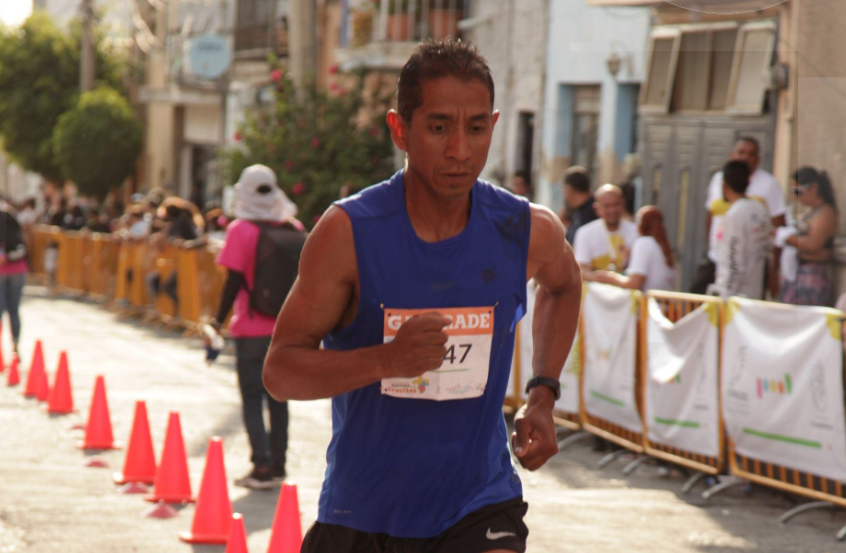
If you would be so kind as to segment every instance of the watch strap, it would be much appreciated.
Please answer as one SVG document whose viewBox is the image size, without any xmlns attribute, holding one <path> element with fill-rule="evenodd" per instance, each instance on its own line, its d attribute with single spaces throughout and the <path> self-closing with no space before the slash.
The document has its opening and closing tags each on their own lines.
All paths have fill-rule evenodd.
<svg viewBox="0 0 846 553">
<path fill-rule="evenodd" d="M 541 376 L 535 376 L 527 382 L 525 390 L 527 396 L 532 388 L 539 386 L 545 386 L 551 389 L 556 401 L 560 398 L 561 392 L 561 385 L 559 381 L 553 378 Z"/>
</svg>

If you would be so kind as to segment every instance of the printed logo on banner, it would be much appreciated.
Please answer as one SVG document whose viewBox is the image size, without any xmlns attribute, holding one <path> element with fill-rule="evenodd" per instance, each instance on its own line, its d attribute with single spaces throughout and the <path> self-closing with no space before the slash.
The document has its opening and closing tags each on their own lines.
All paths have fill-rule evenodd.
<svg viewBox="0 0 846 553">
<path fill-rule="evenodd" d="M 765 394 L 775 394 L 784 395 L 786 392 L 788 395 L 792 394 L 793 387 L 791 378 L 789 374 L 785 374 L 783 379 L 779 380 L 763 378 L 757 378 L 756 381 L 758 398 L 762 399 Z"/>
</svg>

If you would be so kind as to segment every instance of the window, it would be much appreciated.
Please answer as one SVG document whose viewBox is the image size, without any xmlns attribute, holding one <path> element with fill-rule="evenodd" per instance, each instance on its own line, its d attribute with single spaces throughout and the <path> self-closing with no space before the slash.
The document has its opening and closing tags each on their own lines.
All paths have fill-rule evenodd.
<svg viewBox="0 0 846 553">
<path fill-rule="evenodd" d="M 601 97 L 601 86 L 575 86 L 574 91 L 573 126 L 571 159 L 573 165 L 585 166 L 595 183 L 597 175 L 597 168 L 596 152 L 598 140 Z"/>
<path fill-rule="evenodd" d="M 515 166 L 516 172 L 525 172 L 532 175 L 532 159 L 535 118 L 534 113 L 528 112 L 520 112 L 519 117 L 517 152 L 517 158 Z"/>
<path fill-rule="evenodd" d="M 641 106 L 651 111 L 667 112 L 669 108 L 670 93 L 674 77 L 676 60 L 678 55 L 678 48 L 679 36 L 677 32 L 668 36 L 657 35 L 652 38 L 652 46 L 648 64 L 648 76 L 647 85 L 643 88 Z"/>
<path fill-rule="evenodd" d="M 649 113 L 723 111 L 748 114 L 759 114 L 765 107 L 764 99 L 767 86 L 767 71 L 773 56 L 775 25 L 772 21 L 750 23 L 740 26 L 734 22 L 658 27 L 650 39 L 651 50 L 647 67 L 647 79 L 640 97 L 640 112 Z"/>
<path fill-rule="evenodd" d="M 710 81 L 709 110 L 725 110 L 731 73 L 738 31 L 735 29 L 713 32 L 712 59 L 710 73 L 711 77 Z"/>
<path fill-rule="evenodd" d="M 773 54 L 775 28 L 773 24 L 765 23 L 745 26 L 741 31 L 738 41 L 738 54 L 734 60 L 728 97 L 728 110 L 733 112 L 748 113 L 760 113 L 764 102 L 764 95 L 768 86 L 768 75 L 767 71 L 771 63 Z"/>
<path fill-rule="evenodd" d="M 711 55 L 710 49 L 711 33 L 705 32 L 695 32 L 682 34 L 680 49 L 678 56 L 677 72 L 675 83 L 673 104 L 676 110 L 695 111 L 703 111 L 707 109 L 709 88 L 708 84 Z"/>
</svg>

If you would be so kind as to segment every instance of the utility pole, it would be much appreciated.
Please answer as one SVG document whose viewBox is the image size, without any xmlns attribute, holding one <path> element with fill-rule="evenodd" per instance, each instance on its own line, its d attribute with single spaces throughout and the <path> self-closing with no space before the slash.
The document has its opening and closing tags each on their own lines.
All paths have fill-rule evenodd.
<svg viewBox="0 0 846 553">
<path fill-rule="evenodd" d="M 82 0 L 81 7 L 82 33 L 81 41 L 80 66 L 80 90 L 82 93 L 93 90 L 95 78 L 95 55 L 94 18 L 94 13 L 93 0 Z"/>
<path fill-rule="evenodd" d="M 289 70 L 296 84 L 301 86 L 307 76 L 314 75 L 317 71 L 316 7 L 316 0 L 290 0 L 288 4 L 289 54 Z"/>
</svg>

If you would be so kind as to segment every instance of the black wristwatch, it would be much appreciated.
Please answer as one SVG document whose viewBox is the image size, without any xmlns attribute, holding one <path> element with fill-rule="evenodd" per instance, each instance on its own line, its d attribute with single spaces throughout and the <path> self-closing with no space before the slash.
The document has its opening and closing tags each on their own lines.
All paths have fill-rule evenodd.
<svg viewBox="0 0 846 553">
<path fill-rule="evenodd" d="M 560 398 L 561 392 L 561 385 L 559 381 L 553 378 L 540 376 L 535 376 L 528 381 L 525 390 L 525 392 L 528 397 L 530 390 L 540 385 L 550 388 L 556 401 Z"/>
</svg>

